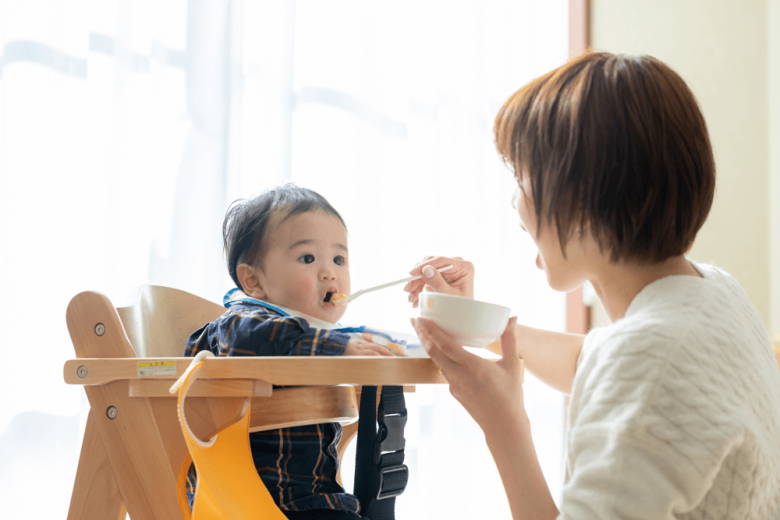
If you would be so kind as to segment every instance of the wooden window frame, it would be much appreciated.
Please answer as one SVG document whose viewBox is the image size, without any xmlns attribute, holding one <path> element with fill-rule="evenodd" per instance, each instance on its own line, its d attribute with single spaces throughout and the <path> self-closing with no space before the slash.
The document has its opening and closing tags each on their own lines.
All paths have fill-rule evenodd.
<svg viewBox="0 0 780 520">
<path fill-rule="evenodd" d="M 569 0 L 569 13 L 568 18 L 569 32 L 569 55 L 571 56 L 584 51 L 590 47 L 590 0 Z M 568 333 L 586 334 L 591 326 L 591 309 L 583 303 L 583 288 L 581 287 L 568 293 L 566 297 L 566 329 Z"/>
</svg>

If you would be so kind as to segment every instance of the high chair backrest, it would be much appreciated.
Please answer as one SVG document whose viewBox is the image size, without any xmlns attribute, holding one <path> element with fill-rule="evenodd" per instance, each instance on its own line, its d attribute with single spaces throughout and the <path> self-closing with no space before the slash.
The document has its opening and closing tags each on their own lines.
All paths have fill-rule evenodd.
<svg viewBox="0 0 780 520">
<path fill-rule="evenodd" d="M 131 306 L 116 308 L 127 335 L 138 357 L 177 357 L 183 355 L 186 341 L 193 332 L 205 324 L 214 320 L 225 312 L 225 308 L 221 305 L 178 289 L 144 284 L 139 291 L 135 302 Z"/>
</svg>

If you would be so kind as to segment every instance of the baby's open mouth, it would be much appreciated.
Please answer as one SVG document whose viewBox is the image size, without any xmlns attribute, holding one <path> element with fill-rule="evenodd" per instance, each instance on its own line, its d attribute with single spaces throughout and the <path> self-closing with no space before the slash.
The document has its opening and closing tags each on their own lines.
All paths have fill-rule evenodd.
<svg viewBox="0 0 780 520">
<path fill-rule="evenodd" d="M 329 303 L 337 306 L 344 305 L 348 304 L 347 296 L 343 294 L 338 293 L 334 291 L 328 291 L 323 299 L 323 303 Z"/>
</svg>

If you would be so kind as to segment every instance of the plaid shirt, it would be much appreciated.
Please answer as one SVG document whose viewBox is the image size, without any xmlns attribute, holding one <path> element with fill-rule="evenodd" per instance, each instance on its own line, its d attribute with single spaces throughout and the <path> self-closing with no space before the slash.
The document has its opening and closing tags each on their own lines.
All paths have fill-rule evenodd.
<svg viewBox="0 0 780 520">
<path fill-rule="evenodd" d="M 341 425 L 334 423 L 323 424 L 250 433 L 250 444 L 256 469 L 278 506 L 284 510 L 337 509 L 359 513 L 359 505 L 355 496 L 346 493 L 336 480 L 339 464 L 337 448 L 342 432 Z M 194 356 L 197 352 L 207 349 L 219 356 L 343 355 L 350 336 L 342 332 L 312 327 L 304 318 L 285 315 L 275 309 L 245 301 L 235 303 L 216 321 L 205 325 L 193 333 L 187 342 L 184 356 Z M 188 495 L 194 490 L 195 475 L 191 467 L 188 488 Z"/>
</svg>

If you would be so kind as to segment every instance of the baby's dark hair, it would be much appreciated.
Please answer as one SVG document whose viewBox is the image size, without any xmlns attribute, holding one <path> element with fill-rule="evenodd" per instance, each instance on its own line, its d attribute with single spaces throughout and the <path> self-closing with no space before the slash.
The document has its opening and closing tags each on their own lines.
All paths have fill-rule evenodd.
<svg viewBox="0 0 780 520">
<path fill-rule="evenodd" d="M 243 290 L 237 275 L 237 267 L 244 262 L 254 266 L 261 262 L 268 248 L 268 238 L 276 228 L 291 216 L 311 211 L 320 210 L 336 217 L 347 229 L 342 217 L 325 198 L 312 190 L 291 183 L 265 191 L 250 199 L 240 199 L 233 202 L 228 209 L 222 226 L 223 242 L 229 274 L 237 286 Z"/>
</svg>

